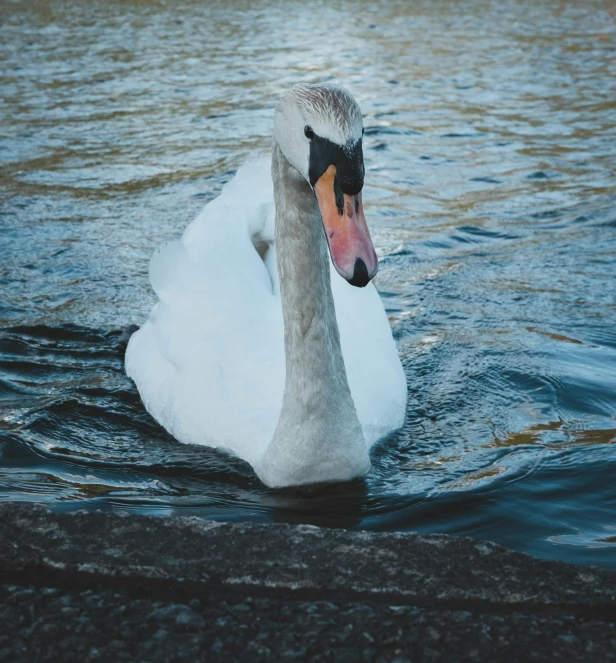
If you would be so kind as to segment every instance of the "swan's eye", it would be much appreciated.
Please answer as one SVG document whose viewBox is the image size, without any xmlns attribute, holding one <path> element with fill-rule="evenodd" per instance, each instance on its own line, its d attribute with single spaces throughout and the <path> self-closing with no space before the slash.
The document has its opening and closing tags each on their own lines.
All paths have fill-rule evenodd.
<svg viewBox="0 0 616 663">
<path fill-rule="evenodd" d="M 313 130 L 310 126 L 305 126 L 304 129 L 304 135 L 310 140 L 314 139 L 315 135 L 314 131 Z"/>
</svg>

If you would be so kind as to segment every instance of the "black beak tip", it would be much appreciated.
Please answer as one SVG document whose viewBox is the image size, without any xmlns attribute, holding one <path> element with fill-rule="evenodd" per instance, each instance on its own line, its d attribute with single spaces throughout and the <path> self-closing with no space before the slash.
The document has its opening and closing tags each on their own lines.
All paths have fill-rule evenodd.
<svg viewBox="0 0 616 663">
<path fill-rule="evenodd" d="M 365 263 L 361 258 L 357 258 L 355 262 L 354 269 L 353 277 L 348 281 L 351 285 L 362 288 L 366 286 L 370 281 L 370 279 L 367 267 Z"/>
</svg>

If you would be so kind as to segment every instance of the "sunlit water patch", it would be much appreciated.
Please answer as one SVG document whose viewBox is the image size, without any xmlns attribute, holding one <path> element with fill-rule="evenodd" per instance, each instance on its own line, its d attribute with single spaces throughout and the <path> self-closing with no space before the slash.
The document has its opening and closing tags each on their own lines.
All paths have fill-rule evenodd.
<svg viewBox="0 0 616 663">
<path fill-rule="evenodd" d="M 99 5 L 72 1 L 2 4 L 2 80 L 0 164 L 0 499 L 44 502 L 60 510 L 89 508 L 371 529 L 437 531 L 487 538 L 544 557 L 616 566 L 616 16 L 610 3 L 484 3 L 397 2 L 287 3 L 113 2 Z M 373 470 L 366 480 L 343 485 L 276 491 L 263 488 L 247 464 L 211 449 L 179 445 L 147 415 L 121 363 L 130 325 L 141 324 L 153 302 L 146 266 L 156 247 L 178 234 L 250 153 L 270 148 L 274 100 L 292 82 L 338 79 L 352 90 L 365 112 L 366 211 L 382 264 L 376 283 L 385 303 L 408 379 L 409 401 L 405 427 L 373 450 Z M 335 49 L 322 41 L 326 26 L 336 26 Z"/>
</svg>

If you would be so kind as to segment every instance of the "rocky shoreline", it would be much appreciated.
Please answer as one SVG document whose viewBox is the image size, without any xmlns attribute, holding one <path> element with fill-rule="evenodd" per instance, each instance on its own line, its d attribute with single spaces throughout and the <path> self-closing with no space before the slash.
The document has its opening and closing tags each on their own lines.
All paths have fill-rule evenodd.
<svg viewBox="0 0 616 663">
<path fill-rule="evenodd" d="M 43 661 L 137 661 L 144 663 L 199 661 L 373 661 L 378 662 L 461 661 L 616 661 L 616 571 L 538 560 L 491 543 L 440 535 L 352 532 L 303 526 L 218 523 L 192 518 L 161 518 L 93 512 L 58 514 L 36 505 L 0 504 L 0 662 Z"/>
</svg>

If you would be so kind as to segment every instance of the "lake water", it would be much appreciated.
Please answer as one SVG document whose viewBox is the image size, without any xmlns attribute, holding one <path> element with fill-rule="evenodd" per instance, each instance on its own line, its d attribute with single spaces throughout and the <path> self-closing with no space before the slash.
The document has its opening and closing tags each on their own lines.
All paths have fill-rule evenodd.
<svg viewBox="0 0 616 663">
<path fill-rule="evenodd" d="M 45 502 L 56 510 L 99 509 L 163 515 L 182 514 L 225 520 L 300 522 L 361 529 L 442 532 L 488 539 L 543 557 L 616 567 L 616 10 L 611 2 L 366 2 L 153 2 L 6 1 L 1 4 L 0 77 L 0 499 Z M 339 80 L 353 92 L 365 113 L 366 213 L 381 261 L 376 283 L 387 309 L 410 387 L 406 426 L 374 450 L 372 474 L 363 482 L 281 492 L 265 489 L 245 463 L 210 449 L 177 444 L 146 413 L 122 366 L 122 329 L 143 322 L 154 300 L 147 274 L 149 258 L 160 244 L 177 236 L 251 152 L 270 149 L 273 108 L 279 93 L 297 81 Z"/>
</svg>

